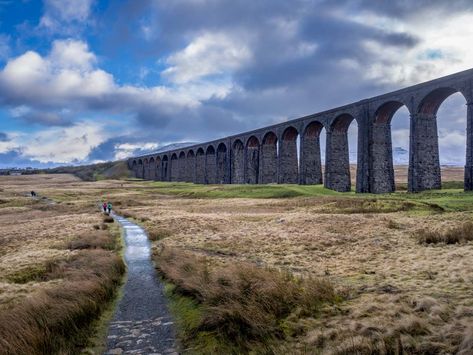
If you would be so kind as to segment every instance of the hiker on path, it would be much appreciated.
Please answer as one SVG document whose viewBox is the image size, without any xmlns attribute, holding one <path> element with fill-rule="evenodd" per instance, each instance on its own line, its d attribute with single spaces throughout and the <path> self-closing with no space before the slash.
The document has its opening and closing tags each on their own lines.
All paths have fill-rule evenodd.
<svg viewBox="0 0 473 355">
<path fill-rule="evenodd" d="M 102 206 L 104 214 L 105 213 L 107 212 L 107 204 L 105 201 Z"/>
<path fill-rule="evenodd" d="M 35 191 L 31 191 L 31 197 L 36 197 L 36 195 Z"/>
<path fill-rule="evenodd" d="M 112 209 L 112 205 L 111 202 L 108 202 L 107 207 L 109 215 L 110 214 Z"/>
</svg>

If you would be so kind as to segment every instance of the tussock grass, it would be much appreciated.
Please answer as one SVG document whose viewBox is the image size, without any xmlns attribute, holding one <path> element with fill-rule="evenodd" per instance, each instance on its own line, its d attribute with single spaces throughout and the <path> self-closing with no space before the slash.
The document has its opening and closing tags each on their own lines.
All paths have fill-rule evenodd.
<svg viewBox="0 0 473 355">
<path fill-rule="evenodd" d="M 103 221 L 105 223 L 114 223 L 114 221 L 113 217 L 109 216 L 104 216 Z"/>
<path fill-rule="evenodd" d="M 109 236 L 108 231 L 102 230 L 95 230 L 93 231 L 84 233 L 78 238 L 73 239 L 67 243 L 66 248 L 71 250 L 90 249 L 95 249 L 100 248 L 110 250 L 116 249 L 117 245 L 117 241 Z"/>
<path fill-rule="evenodd" d="M 171 236 L 173 232 L 168 229 L 164 228 L 153 228 L 148 231 L 148 238 L 152 241 L 158 241 Z"/>
<path fill-rule="evenodd" d="M 244 353 L 257 349 L 268 351 L 274 342 L 294 333 L 290 323 L 296 318 L 316 316 L 323 304 L 336 302 L 338 298 L 333 286 L 328 280 L 311 278 L 307 279 L 297 278 L 290 274 L 273 269 L 264 269 L 245 263 L 239 263 L 226 267 L 209 267 L 206 259 L 197 257 L 190 253 L 174 248 L 162 248 L 154 254 L 157 267 L 162 276 L 173 285 L 172 292 L 182 297 L 177 300 L 182 305 L 176 316 L 182 320 L 180 330 L 184 330 L 184 341 L 202 353 L 219 353 L 223 352 Z M 182 296 L 188 297 L 187 301 L 183 300 Z"/>
<path fill-rule="evenodd" d="M 417 239 L 420 244 L 437 244 L 441 243 L 446 244 L 451 244 L 464 243 L 469 241 L 473 241 L 473 222 L 466 222 L 460 226 L 451 228 L 447 230 L 443 231 L 437 230 L 422 230 L 418 231 L 416 235 Z"/>
<path fill-rule="evenodd" d="M 57 264 L 43 275 L 50 279 L 61 278 L 66 281 L 58 287 L 48 289 L 35 293 L 20 303 L 0 313 L 0 348 L 2 354 L 29 354 L 72 353 L 77 352 L 77 348 L 84 346 L 88 335 L 88 325 L 99 316 L 109 300 L 113 298 L 116 287 L 121 282 L 121 277 L 125 269 L 122 259 L 109 251 L 99 249 L 80 252 L 69 260 Z"/>
</svg>

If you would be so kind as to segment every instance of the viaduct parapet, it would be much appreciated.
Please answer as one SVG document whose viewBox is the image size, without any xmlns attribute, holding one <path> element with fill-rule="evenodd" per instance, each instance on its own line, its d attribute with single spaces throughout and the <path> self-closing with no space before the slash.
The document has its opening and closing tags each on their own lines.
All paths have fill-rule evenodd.
<svg viewBox="0 0 473 355">
<path fill-rule="evenodd" d="M 437 112 L 444 99 L 455 93 L 460 93 L 464 96 L 467 106 L 466 162 L 464 180 L 464 190 L 473 190 L 473 69 L 465 71 L 329 110 L 274 125 L 208 142 L 170 151 L 131 158 L 127 162 L 137 178 L 151 180 L 192 182 L 202 184 L 259 184 L 280 183 L 303 184 L 321 184 L 330 189 L 342 192 L 351 190 L 348 142 L 348 128 L 354 119 L 358 125 L 356 191 L 362 193 L 387 193 L 395 191 L 391 131 L 391 119 L 400 107 L 406 107 L 410 114 L 410 128 L 408 190 L 412 192 L 441 188 L 441 181 L 437 125 Z M 325 169 L 321 169 L 320 134 L 324 127 L 326 132 Z"/>
</svg>

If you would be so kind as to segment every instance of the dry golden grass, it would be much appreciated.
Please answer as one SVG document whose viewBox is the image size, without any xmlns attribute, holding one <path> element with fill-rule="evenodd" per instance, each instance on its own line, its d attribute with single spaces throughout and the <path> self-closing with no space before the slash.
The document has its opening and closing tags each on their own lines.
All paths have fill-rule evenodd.
<svg viewBox="0 0 473 355">
<path fill-rule="evenodd" d="M 326 304 L 316 316 L 296 318 L 292 327 L 299 330 L 284 340 L 280 353 L 366 354 L 373 353 L 456 353 L 469 354 L 473 352 L 473 298 L 473 241 L 454 244 L 419 244 L 417 236 L 422 231 L 447 231 L 473 219 L 471 212 L 450 212 L 412 200 L 382 201 L 375 197 L 361 198 L 356 201 L 344 195 L 282 199 L 222 198 L 212 199 L 184 198 L 161 194 L 153 183 L 133 181 L 103 181 L 86 184 L 68 176 L 23 177 L 28 181 L 16 181 L 12 190 L 2 187 L 0 210 L 0 274 L 2 278 L 0 299 L 20 299 L 30 293 L 54 287 L 63 280 L 54 279 L 24 284 L 12 284 L 5 281 L 10 272 L 52 260 L 67 260 L 81 250 L 65 250 L 63 245 L 71 241 L 65 235 L 79 235 L 81 230 L 102 225 L 101 217 L 90 220 L 87 213 L 96 207 L 98 200 L 110 200 L 122 215 L 133 218 L 147 229 L 156 246 L 176 247 L 198 256 L 204 256 L 213 267 L 230 267 L 235 263 L 248 263 L 265 268 L 279 269 L 305 278 L 328 278 L 338 294 L 344 295 L 345 301 L 337 305 Z M 42 183 L 36 190 L 60 203 L 56 205 L 36 204 L 20 195 L 39 179 Z M 454 180 L 459 180 L 462 169 L 452 169 L 446 173 Z M 56 214 L 65 204 L 72 213 L 63 219 Z M 79 228 L 71 228 L 66 223 L 71 218 Z M 18 193 L 13 197 L 4 191 Z"/>
<path fill-rule="evenodd" d="M 117 237 L 116 230 L 101 227 L 102 217 L 95 205 L 96 194 L 74 190 L 81 183 L 72 176 L 46 176 L 0 177 L 1 198 L 0 211 L 0 354 L 76 353 L 80 347 L 86 346 L 92 320 L 97 319 L 112 298 L 124 271 L 123 261 L 117 254 Z M 32 189 L 39 193 L 39 198 L 33 199 L 28 195 Z"/>
<path fill-rule="evenodd" d="M 436 353 L 473 352 L 471 345 L 471 325 L 473 321 L 473 243 L 425 245 L 419 243 L 416 236 L 422 230 L 449 230 L 473 218 L 470 212 L 445 212 L 433 205 L 423 205 L 424 211 L 417 214 L 417 202 L 403 200 L 387 205 L 371 197 L 354 202 L 342 196 L 328 196 L 286 199 L 191 199 L 162 196 L 150 191 L 149 195 L 140 195 L 141 204 L 124 203 L 121 208 L 123 212 L 138 219 L 149 230 L 169 230 L 169 236 L 159 241 L 160 245 L 182 248 L 196 255 L 205 256 L 215 265 L 229 266 L 236 262 L 249 262 L 263 267 L 278 268 L 305 277 L 328 277 L 336 286 L 337 292 L 347 295 L 347 300 L 338 306 L 325 308 L 318 317 L 299 320 L 300 333 L 289 339 L 288 348 L 295 352 L 344 354 L 349 353 Z"/>
</svg>

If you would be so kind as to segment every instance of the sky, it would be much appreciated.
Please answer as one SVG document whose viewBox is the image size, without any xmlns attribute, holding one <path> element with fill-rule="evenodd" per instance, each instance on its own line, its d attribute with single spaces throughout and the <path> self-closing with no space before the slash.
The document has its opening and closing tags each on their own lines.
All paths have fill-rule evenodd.
<svg viewBox="0 0 473 355">
<path fill-rule="evenodd" d="M 379 1 L 357 0 L 45 0 L 0 0 L 0 167 L 40 167 L 91 163 L 128 158 L 175 142 L 196 142 L 209 140 L 318 112 L 473 67 L 473 5 L 472 1 L 402 0 Z M 465 99 L 458 93 L 445 100 L 438 114 L 440 154 L 442 163 L 464 165 L 466 117 Z M 393 146 L 408 150 L 409 118 L 406 110 L 401 109 L 393 119 Z M 350 150 L 356 152 L 356 121 L 350 128 Z"/>
</svg>

